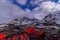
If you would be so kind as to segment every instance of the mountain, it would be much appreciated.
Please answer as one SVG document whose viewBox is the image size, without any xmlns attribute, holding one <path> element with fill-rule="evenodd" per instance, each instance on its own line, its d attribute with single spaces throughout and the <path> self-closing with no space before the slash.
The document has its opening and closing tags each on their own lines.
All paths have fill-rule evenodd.
<svg viewBox="0 0 60 40">
<path fill-rule="evenodd" d="M 60 25 L 60 11 L 56 12 L 54 12 L 47 15 L 42 21 L 42 23 L 49 25 Z"/>
</svg>

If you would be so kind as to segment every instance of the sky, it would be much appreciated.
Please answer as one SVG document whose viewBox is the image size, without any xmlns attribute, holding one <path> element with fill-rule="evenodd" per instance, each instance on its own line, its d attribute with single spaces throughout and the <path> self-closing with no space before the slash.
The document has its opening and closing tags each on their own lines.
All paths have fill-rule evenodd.
<svg viewBox="0 0 60 40">
<path fill-rule="evenodd" d="M 31 4 L 30 3 L 31 0 L 22 0 L 26 2 L 22 2 L 21 0 L 13 0 L 12 2 L 16 5 L 17 5 L 23 9 L 24 11 L 27 7 L 29 10 L 32 10 L 38 6 L 39 5 L 34 5 L 34 6 Z M 43 0 L 40 2 L 49 1 L 56 2 L 57 4 L 58 0 Z M 35 0 L 33 0 L 33 1 L 34 1 Z M 21 6 L 21 4 L 22 4 L 22 5 Z M 28 7 L 28 5 L 29 5 L 29 6 Z"/>
<path fill-rule="evenodd" d="M 37 5 L 34 5 L 34 8 L 32 4 L 30 4 L 30 2 L 31 0 L 26 0 L 26 3 L 25 2 L 22 3 L 22 2 L 20 3 L 18 2 L 19 0 L 17 1 L 16 2 L 14 1 L 15 3 L 17 3 L 16 5 L 20 5 L 21 8 L 24 9 L 24 6 L 25 8 L 29 8 L 30 10 L 33 10 L 35 7 L 37 7 Z M 58 2 L 58 0 L 51 0 L 53 2 L 57 3 Z M 45 0 L 39 2 L 44 2 Z M 23 4 L 22 6 L 21 3 Z M 49 0 L 46 0 L 49 1 Z M 29 4 L 29 7 L 28 7 Z M 24 4 L 26 4 L 24 5 Z M 34 1 L 34 0 L 33 0 Z M 39 1 L 39 0 L 38 0 Z M 18 2 L 18 3 L 17 2 Z"/>
<path fill-rule="evenodd" d="M 58 0 L 37 0 L 39 1 L 35 0 L 0 0 L 0 23 L 8 23 L 14 19 L 19 17 L 20 18 L 24 16 L 26 16 L 30 18 L 36 18 L 40 20 L 41 20 L 47 15 L 51 12 L 58 11 L 60 11 L 60 5 Z"/>
<path fill-rule="evenodd" d="M 52 0 L 52 1 L 57 3 L 59 1 L 57 0 Z"/>
</svg>

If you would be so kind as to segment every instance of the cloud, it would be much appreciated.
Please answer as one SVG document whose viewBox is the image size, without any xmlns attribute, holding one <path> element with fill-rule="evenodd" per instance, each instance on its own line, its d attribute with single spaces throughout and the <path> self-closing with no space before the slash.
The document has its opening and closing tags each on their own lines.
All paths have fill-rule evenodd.
<svg viewBox="0 0 60 40">
<path fill-rule="evenodd" d="M 19 4 L 24 5 L 26 4 L 27 0 L 16 0 Z"/>
<path fill-rule="evenodd" d="M 60 0 L 58 0 L 58 3 L 60 3 Z"/>
<path fill-rule="evenodd" d="M 40 6 L 40 8 L 41 10 L 51 12 L 55 7 L 56 3 L 49 1 L 45 2 L 42 2 Z"/>
<path fill-rule="evenodd" d="M 40 5 L 41 10 L 48 11 L 49 12 L 60 11 L 60 4 L 58 3 L 53 2 L 49 1 L 45 2 L 42 2 L 41 7 Z"/>
<path fill-rule="evenodd" d="M 42 2 L 37 8 L 37 10 L 35 10 L 32 12 L 31 12 L 29 17 L 31 18 L 35 18 L 41 20 L 50 13 L 51 13 L 55 12 L 60 11 L 60 4 L 58 3 L 57 3 L 50 1 L 45 1 L 47 2 Z"/>
<path fill-rule="evenodd" d="M 4 2 L 2 1 L 4 0 L 1 0 L 0 3 L 0 24 L 3 23 L 8 23 L 14 19 L 20 17 L 22 17 L 28 14 L 25 13 L 27 12 L 23 10 L 22 9 L 15 5 L 14 5 L 8 1 Z"/>
<path fill-rule="evenodd" d="M 58 3 L 53 2 L 49 1 L 45 1 L 43 2 L 39 5 L 37 10 L 30 11 L 28 12 L 23 10 L 17 6 L 12 4 L 13 3 L 8 2 L 4 1 L 6 2 L 0 1 L 0 10 L 1 8 L 0 13 L 0 23 L 6 23 L 11 21 L 15 18 L 19 18 L 18 17 L 20 18 L 24 16 L 26 16 L 30 18 L 35 18 L 41 20 L 47 15 L 52 12 L 56 11 L 60 11 L 60 4 Z M 21 3 L 24 4 L 26 2 Z M 22 1 L 18 2 L 20 3 Z M 18 0 L 18 1 L 19 1 L 19 0 Z"/>
</svg>

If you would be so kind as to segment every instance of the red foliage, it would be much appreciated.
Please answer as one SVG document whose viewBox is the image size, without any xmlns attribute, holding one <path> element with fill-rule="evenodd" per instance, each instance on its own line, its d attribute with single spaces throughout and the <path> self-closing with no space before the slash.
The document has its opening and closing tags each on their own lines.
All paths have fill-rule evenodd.
<svg viewBox="0 0 60 40">
<path fill-rule="evenodd" d="M 43 34 L 43 30 L 37 30 L 39 31 L 35 31 L 34 35 L 37 37 L 38 37 Z"/>
<path fill-rule="evenodd" d="M 27 34 L 23 33 L 25 34 L 20 35 L 20 39 L 23 40 L 28 40 L 28 38 Z"/>
<path fill-rule="evenodd" d="M 0 39 L 3 39 L 6 35 L 1 33 L 0 35 Z"/>
<path fill-rule="evenodd" d="M 18 36 L 13 36 L 12 40 L 17 40 L 18 38 Z"/>
<path fill-rule="evenodd" d="M 35 31 L 33 26 L 30 26 L 30 27 L 26 29 L 26 33 L 30 33 L 28 34 L 34 33 L 34 31 Z"/>
<path fill-rule="evenodd" d="M 36 31 L 33 26 L 30 26 L 30 27 L 26 29 L 26 33 L 32 34 L 37 37 L 38 37 L 43 34 L 43 32 L 45 31 L 41 30 Z"/>
<path fill-rule="evenodd" d="M 28 35 L 29 37 L 29 34 L 34 34 L 33 35 L 34 37 L 38 37 L 43 34 L 44 31 L 42 30 L 35 30 L 33 26 L 30 26 L 30 27 L 26 29 L 26 31 L 24 32 L 27 32 L 20 35 L 20 39 L 23 40 L 29 40 Z M 13 40 L 17 40 L 18 38 L 19 37 L 14 35 L 12 38 L 4 38 L 7 36 L 5 34 L 1 33 L 0 36 L 0 40 L 7 40 L 5 39 L 11 40 L 12 39 Z M 27 33 L 28 33 L 27 35 L 26 33 Z M 9 31 L 9 33 L 10 33 L 10 32 Z"/>
</svg>

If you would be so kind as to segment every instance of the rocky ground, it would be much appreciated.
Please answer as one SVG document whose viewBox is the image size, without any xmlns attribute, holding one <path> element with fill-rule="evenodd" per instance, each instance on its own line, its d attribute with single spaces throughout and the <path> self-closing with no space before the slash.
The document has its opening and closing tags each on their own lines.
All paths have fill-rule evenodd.
<svg viewBox="0 0 60 40">
<path fill-rule="evenodd" d="M 21 19 L 15 19 L 11 22 L 7 24 L 1 24 L 1 26 L 0 26 L 0 33 L 5 34 L 7 38 L 10 38 L 13 37 L 15 35 L 16 36 L 17 35 L 19 37 L 19 34 L 21 36 L 22 34 L 24 34 L 24 33 L 27 34 L 28 36 L 27 36 L 27 39 L 26 38 L 24 39 L 25 40 L 29 39 L 29 40 L 60 40 L 60 27 L 56 25 L 44 25 L 44 23 L 41 23 L 41 22 L 34 19 L 31 20 L 31 19 L 29 19 L 24 17 L 24 18 Z M 35 30 L 36 31 L 35 33 L 33 33 L 31 32 L 31 34 L 28 34 L 26 32 L 27 27 L 30 31 L 33 30 L 33 31 Z M 36 34 L 35 34 L 36 32 L 41 35 L 38 35 L 38 37 L 35 36 Z M 44 30 L 42 31 L 42 34 L 40 34 L 41 33 L 41 31 L 39 32 L 38 30 Z M 21 40 L 24 40 L 20 38 Z M 30 26 L 32 26 L 32 28 Z M 31 28 L 31 30 L 30 29 Z M 35 29 L 33 30 L 33 29 Z M 37 31 L 38 31 L 38 32 Z"/>
</svg>

